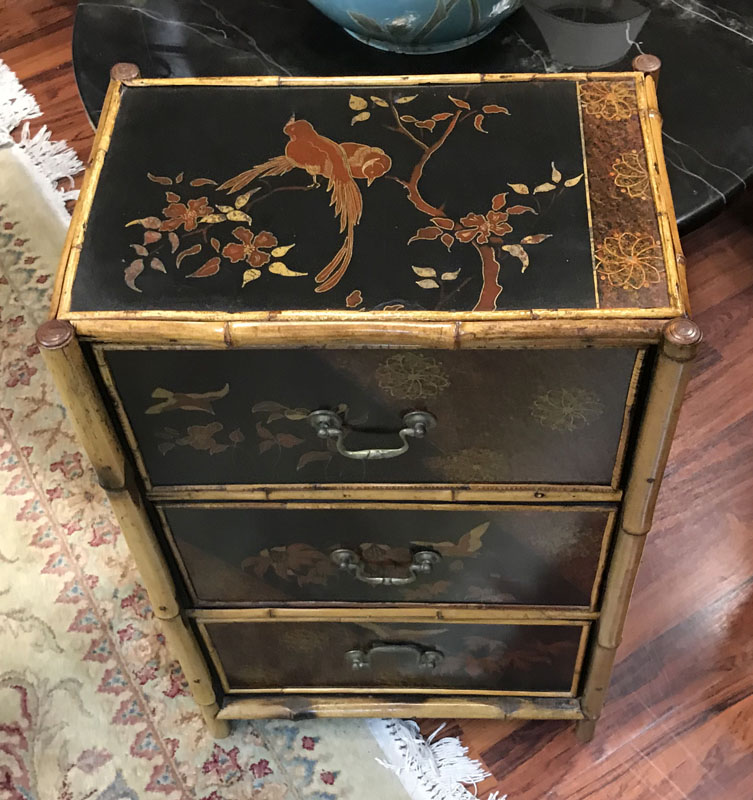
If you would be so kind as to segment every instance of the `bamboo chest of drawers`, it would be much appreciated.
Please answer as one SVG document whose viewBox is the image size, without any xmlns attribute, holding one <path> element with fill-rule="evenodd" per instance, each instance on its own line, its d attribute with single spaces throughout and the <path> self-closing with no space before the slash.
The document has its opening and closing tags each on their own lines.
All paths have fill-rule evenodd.
<svg viewBox="0 0 753 800">
<path fill-rule="evenodd" d="M 36 336 L 139 566 L 151 602 L 213 734 L 226 735 L 230 719 L 279 716 L 415 716 L 573 719 L 583 740 L 590 738 L 599 715 L 699 333 L 687 316 L 684 270 L 662 156 L 654 77 L 646 72 L 548 75 L 463 75 L 375 78 L 141 79 L 133 65 L 116 65 L 59 275 L 52 314 Z"/>
</svg>

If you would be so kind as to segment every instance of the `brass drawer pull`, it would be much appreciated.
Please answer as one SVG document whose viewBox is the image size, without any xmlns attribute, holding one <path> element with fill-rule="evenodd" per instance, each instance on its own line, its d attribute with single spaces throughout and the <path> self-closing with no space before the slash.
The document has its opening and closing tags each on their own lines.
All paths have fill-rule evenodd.
<svg viewBox="0 0 753 800">
<path fill-rule="evenodd" d="M 370 575 L 366 573 L 364 562 L 356 552 L 348 549 L 337 549 L 331 555 L 331 560 L 342 570 L 347 571 L 358 580 L 371 585 L 401 586 L 413 583 L 420 574 L 430 574 L 433 568 L 441 559 L 441 554 L 431 550 L 419 550 L 413 556 L 412 561 L 408 568 L 409 575 L 401 577 Z"/>
<path fill-rule="evenodd" d="M 436 426 L 436 419 L 432 414 L 422 411 L 414 411 L 406 413 L 403 417 L 403 428 L 397 432 L 403 442 L 403 446 L 396 448 L 381 448 L 357 450 L 348 450 L 343 443 L 344 436 L 343 423 L 340 417 L 335 412 L 327 410 L 317 410 L 310 413 L 308 417 L 310 423 L 320 438 L 334 440 L 338 452 L 345 457 L 358 460 L 369 460 L 393 458 L 407 452 L 409 445 L 408 438 L 423 438 L 427 431 Z"/>
<path fill-rule="evenodd" d="M 408 651 L 416 654 L 418 668 L 433 670 L 440 664 L 445 656 L 441 651 L 415 643 L 407 642 L 393 642 L 377 641 L 371 643 L 364 649 L 356 649 L 345 652 L 346 662 L 355 670 L 367 669 L 371 667 L 371 656 L 375 651 L 398 652 Z"/>
</svg>

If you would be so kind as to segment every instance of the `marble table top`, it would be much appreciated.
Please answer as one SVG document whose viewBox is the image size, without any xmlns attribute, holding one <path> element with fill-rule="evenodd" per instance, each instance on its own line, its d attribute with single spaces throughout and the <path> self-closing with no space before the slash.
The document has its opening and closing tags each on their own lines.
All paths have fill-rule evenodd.
<svg viewBox="0 0 753 800">
<path fill-rule="evenodd" d="M 482 41 L 456 52 L 427 56 L 394 55 L 361 44 L 303 0 L 83 0 L 78 4 L 73 41 L 74 66 L 82 100 L 93 122 L 98 119 L 112 64 L 121 61 L 136 62 L 145 77 L 275 74 L 290 75 L 427 74 L 446 72 L 551 72 L 572 70 L 574 66 L 557 61 L 528 11 L 520 9 Z M 629 69 L 632 58 L 640 52 L 658 54 L 663 64 L 659 86 L 659 102 L 664 118 L 664 146 L 679 225 L 683 233 L 700 225 L 720 210 L 753 176 L 753 4 L 748 0 L 707 0 L 629 0 L 634 5 L 650 11 L 644 25 L 631 41 L 629 24 L 625 23 L 625 44 L 615 38 L 615 62 L 608 69 Z M 591 20 L 601 18 L 593 10 L 615 8 L 627 0 L 569 0 L 570 18 L 578 19 L 577 8 L 588 6 Z M 615 28 L 593 24 L 593 37 L 615 36 Z M 570 36 L 565 22 L 562 37 Z"/>
</svg>

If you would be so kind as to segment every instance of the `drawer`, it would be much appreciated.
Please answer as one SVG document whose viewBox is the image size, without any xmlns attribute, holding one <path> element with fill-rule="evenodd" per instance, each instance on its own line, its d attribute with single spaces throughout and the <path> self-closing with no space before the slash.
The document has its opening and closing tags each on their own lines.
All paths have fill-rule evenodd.
<svg viewBox="0 0 753 800">
<path fill-rule="evenodd" d="M 295 504 L 291 505 L 239 504 L 168 504 L 158 507 L 172 548 L 184 576 L 194 606 L 300 603 L 394 603 L 411 602 L 573 606 L 593 608 L 615 513 L 611 507 L 412 505 Z"/>
<path fill-rule="evenodd" d="M 507 484 L 530 483 L 617 486 L 643 351 L 629 348 L 432 351 L 341 350 L 236 350 L 232 351 L 98 349 L 98 359 L 148 486 L 216 486 L 228 484 Z M 406 412 L 426 411 L 436 423 L 422 438 L 397 435 L 403 426 L 416 430 Z M 320 438 L 308 415 L 321 409 L 332 415 L 324 425 L 334 438 L 341 426 L 341 439 Z M 394 458 L 352 458 L 352 450 L 406 450 Z"/>
<path fill-rule="evenodd" d="M 462 693 L 574 695 L 576 688 L 590 623 L 577 621 L 537 624 L 526 622 L 506 623 L 381 621 L 360 618 L 355 621 L 247 621 L 237 614 L 227 613 L 225 620 L 199 615 L 196 621 L 218 672 L 223 688 L 229 693 L 319 691 L 347 691 L 426 692 L 449 690 Z"/>
</svg>

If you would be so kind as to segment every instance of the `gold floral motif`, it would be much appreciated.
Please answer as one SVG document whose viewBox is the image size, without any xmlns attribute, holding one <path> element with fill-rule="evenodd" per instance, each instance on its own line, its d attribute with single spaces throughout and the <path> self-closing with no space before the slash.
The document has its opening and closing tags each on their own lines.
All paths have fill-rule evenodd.
<svg viewBox="0 0 753 800">
<path fill-rule="evenodd" d="M 470 482 L 481 482 L 498 479 L 509 471 L 509 459 L 500 451 L 483 448 L 467 448 L 446 455 L 429 457 L 424 461 L 431 470 L 436 472 L 449 481 Z"/>
<path fill-rule="evenodd" d="M 581 85 L 581 99 L 585 112 L 592 116 L 610 121 L 625 120 L 630 118 L 636 111 L 635 95 L 627 81 L 592 81 Z"/>
<path fill-rule="evenodd" d="M 438 396 L 450 385 L 450 381 L 442 365 L 434 358 L 413 353 L 400 353 L 387 358 L 376 370 L 376 376 L 379 388 L 393 397 L 406 400 L 425 399 Z"/>
<path fill-rule="evenodd" d="M 615 184 L 622 192 L 627 193 L 629 197 L 636 199 L 649 199 L 649 177 L 643 154 L 636 151 L 629 151 L 619 155 L 613 164 L 610 174 L 613 178 Z"/>
<path fill-rule="evenodd" d="M 555 430 L 571 432 L 586 427 L 603 413 L 603 406 L 600 400 L 593 392 L 580 388 L 562 388 L 548 391 L 536 397 L 531 406 L 530 413 L 542 426 Z"/>
<path fill-rule="evenodd" d="M 661 245 L 650 235 L 628 232 L 622 232 L 605 238 L 596 250 L 597 270 L 601 280 L 606 280 L 613 286 L 628 290 L 637 290 L 661 282 L 664 265 Z"/>
</svg>

